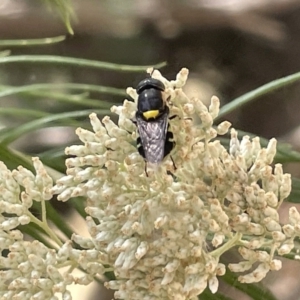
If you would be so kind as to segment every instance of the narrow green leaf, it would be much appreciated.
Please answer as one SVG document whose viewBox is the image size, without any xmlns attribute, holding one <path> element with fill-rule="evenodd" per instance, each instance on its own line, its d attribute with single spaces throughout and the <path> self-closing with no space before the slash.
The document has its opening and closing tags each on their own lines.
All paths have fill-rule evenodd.
<svg viewBox="0 0 300 300">
<path fill-rule="evenodd" d="M 78 212 L 81 217 L 85 219 L 87 215 L 85 211 L 86 205 L 85 199 L 81 197 L 75 197 L 77 198 L 72 198 L 68 200 L 68 201 L 74 209 Z"/>
<path fill-rule="evenodd" d="M 9 50 L 3 50 L 5 51 L 0 51 L 0 57 L 5 57 L 10 55 L 11 53 L 11 51 Z"/>
<path fill-rule="evenodd" d="M 93 112 L 100 114 L 111 114 L 110 110 L 99 109 L 97 110 L 93 110 L 85 110 L 69 112 L 55 114 L 51 114 L 47 116 L 41 118 L 24 124 L 15 128 L 11 129 L 7 132 L 0 132 L 0 143 L 7 145 L 19 138 L 21 136 L 29 132 L 49 126 L 49 122 L 55 125 L 64 124 L 66 123 L 66 119 L 71 118 L 76 118 L 86 116 Z M 72 126 L 73 124 L 68 123 L 69 126 Z"/>
<path fill-rule="evenodd" d="M 260 299 L 269 300 L 277 300 L 277 299 L 266 287 L 261 284 L 249 284 L 241 283 L 236 279 L 238 278 L 236 274 L 232 273 L 229 269 L 226 269 L 226 273 L 222 278 L 223 281 L 248 295 L 249 296 L 254 300 L 262 300 Z"/>
<path fill-rule="evenodd" d="M 292 188 L 291 193 L 287 199 L 288 202 L 295 203 L 300 203 L 300 179 L 298 178 L 293 177 L 292 180 Z"/>
<path fill-rule="evenodd" d="M 0 111 L 0 115 L 7 116 L 12 116 L 16 117 L 19 116 L 24 118 L 25 116 L 33 118 L 32 117 L 36 118 L 45 117 L 52 114 L 44 112 L 43 112 L 39 110 L 29 109 L 22 108 L 8 107 L 1 107 Z"/>
<path fill-rule="evenodd" d="M 125 90 L 110 87 L 95 85 L 75 83 L 65 83 L 59 84 L 45 83 L 37 84 L 27 85 L 19 87 L 10 87 L 0 86 L 2 90 L 0 93 L 0 97 L 4 97 L 9 95 L 16 94 L 24 92 L 29 92 L 43 90 L 61 89 L 68 90 L 77 90 L 89 92 L 95 92 L 103 94 L 110 94 L 115 95 L 126 96 Z M 48 92 L 51 93 L 51 91 Z"/>
<path fill-rule="evenodd" d="M 53 248 L 53 245 L 49 242 L 49 238 L 47 238 L 41 228 L 37 226 L 37 225 L 33 223 L 29 223 L 29 224 L 23 226 L 19 226 L 18 228 L 22 233 L 26 233 L 27 234 L 34 239 L 39 241 L 51 249 Z"/>
<path fill-rule="evenodd" d="M 72 35 L 74 34 L 73 30 L 71 26 L 71 18 L 75 18 L 75 14 L 73 9 L 72 2 L 69 0 L 42 0 L 49 6 L 47 7 L 56 9 L 65 25 L 69 33 Z"/>
<path fill-rule="evenodd" d="M 300 72 L 294 74 L 275 80 L 268 83 L 239 97 L 233 100 L 229 103 L 223 106 L 220 110 L 220 112 L 216 120 L 220 120 L 221 119 L 227 114 L 254 100 L 262 96 L 263 95 L 276 91 L 276 90 L 286 86 L 294 83 L 300 80 Z"/>
<path fill-rule="evenodd" d="M 200 300 L 233 300 L 233 299 L 229 297 L 224 295 L 220 292 L 217 292 L 214 294 L 213 295 L 207 287 L 204 292 L 197 298 Z"/>
<path fill-rule="evenodd" d="M 80 67 L 86 67 L 104 69 L 109 70 L 129 72 L 144 72 L 147 68 L 152 67 L 158 69 L 164 67 L 166 64 L 166 62 L 159 63 L 159 64 L 143 66 L 137 66 L 117 64 L 105 62 L 94 60 L 84 59 L 69 57 L 58 56 L 44 55 L 18 55 L 16 56 L 0 57 L 0 64 L 15 63 L 15 62 L 19 63 L 23 62 L 30 63 L 44 63 L 57 64 L 70 65 Z"/>
<path fill-rule="evenodd" d="M 71 237 L 74 232 L 74 230 L 68 225 L 63 216 L 60 215 L 53 207 L 49 201 L 46 201 L 46 207 L 47 215 L 47 219 L 51 220 L 52 223 L 69 239 L 71 239 Z"/>
<path fill-rule="evenodd" d="M 74 33 L 71 23 L 71 18 L 68 16 L 66 16 L 65 21 L 65 25 L 69 34 L 74 35 Z"/>
<path fill-rule="evenodd" d="M 5 40 L 0 40 L 0 47 L 3 46 L 11 47 L 16 46 L 30 46 L 43 45 L 47 45 L 57 43 L 62 41 L 65 40 L 66 36 L 58 36 L 56 37 L 45 38 L 35 39 L 25 39 Z"/>
<path fill-rule="evenodd" d="M 46 91 L 38 90 L 36 91 L 27 91 L 21 92 L 19 91 L 16 93 L 22 95 L 22 97 L 31 99 L 32 101 L 32 98 L 37 98 L 39 99 L 44 98 L 53 99 L 58 102 L 65 103 L 71 103 L 77 105 L 86 106 L 90 108 L 95 107 L 102 108 L 111 107 L 114 103 L 106 101 L 107 100 L 92 99 L 86 98 L 88 97 L 88 93 L 86 92 L 78 94 L 67 94 L 59 93 L 51 91 L 52 92 Z M 6 86 L 0 86 L 0 91 L 5 88 L 10 88 L 8 89 L 14 88 L 10 86 L 4 87 Z"/>
<path fill-rule="evenodd" d="M 65 172 L 65 159 L 66 157 L 65 152 L 65 148 L 63 147 L 55 147 L 43 152 L 38 153 L 39 158 L 43 161 L 43 163 L 50 167 L 51 168 L 63 173 Z M 62 175 L 58 177 L 60 177 L 63 175 L 61 174 Z"/>
<path fill-rule="evenodd" d="M 103 94 L 110 94 L 125 97 L 126 95 L 125 91 L 122 89 L 113 88 L 109 87 L 93 85 L 72 83 L 56 84 L 47 83 L 45 84 L 35 84 L 18 87 L 12 87 L 0 86 L 0 97 L 4 97 L 16 94 L 31 93 L 38 93 L 38 96 L 45 97 L 51 97 L 58 101 L 63 102 L 71 103 L 75 105 L 79 105 L 91 107 L 106 108 L 110 108 L 112 105 L 112 103 L 106 101 L 100 100 L 95 100 L 82 98 L 77 95 L 71 95 L 71 96 L 60 94 L 56 94 L 51 91 L 43 92 L 42 90 L 58 89 L 73 90 L 78 90 L 88 92 L 95 92 Z"/>
<path fill-rule="evenodd" d="M 19 166 L 21 165 L 31 171 L 34 171 L 31 161 L 28 160 L 21 156 L 15 151 L 12 150 L 8 148 L 2 144 L 0 144 L 0 155 L 1 161 L 3 161 L 10 170 L 15 169 Z"/>
</svg>

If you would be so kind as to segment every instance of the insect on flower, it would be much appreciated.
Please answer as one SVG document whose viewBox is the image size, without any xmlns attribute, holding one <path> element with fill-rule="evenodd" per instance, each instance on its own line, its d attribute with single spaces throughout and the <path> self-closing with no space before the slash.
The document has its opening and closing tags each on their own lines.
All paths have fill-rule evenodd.
<svg viewBox="0 0 300 300">
<path fill-rule="evenodd" d="M 159 164 L 171 151 L 175 145 L 173 138 L 173 133 L 167 129 L 169 129 L 169 108 L 163 98 L 163 92 L 165 88 L 164 84 L 159 80 L 152 78 L 146 78 L 139 83 L 136 89 L 138 94 L 138 99 L 136 117 L 136 121 L 138 134 L 137 143 L 138 150 L 140 154 L 145 160 L 147 162 L 155 164 Z"/>
</svg>

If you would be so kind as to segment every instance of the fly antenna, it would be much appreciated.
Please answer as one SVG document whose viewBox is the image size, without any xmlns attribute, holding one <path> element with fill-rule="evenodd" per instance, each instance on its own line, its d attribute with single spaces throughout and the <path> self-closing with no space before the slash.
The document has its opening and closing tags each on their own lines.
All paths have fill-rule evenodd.
<svg viewBox="0 0 300 300">
<path fill-rule="evenodd" d="M 151 67 L 147 69 L 147 72 L 149 75 L 151 79 L 154 72 L 156 69 L 152 67 Z"/>
</svg>

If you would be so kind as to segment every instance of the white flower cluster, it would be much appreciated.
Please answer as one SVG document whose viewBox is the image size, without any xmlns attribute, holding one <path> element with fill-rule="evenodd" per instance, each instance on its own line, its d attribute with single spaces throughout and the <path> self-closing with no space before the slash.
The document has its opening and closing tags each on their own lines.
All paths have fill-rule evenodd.
<svg viewBox="0 0 300 300">
<path fill-rule="evenodd" d="M 239 142 L 235 129 L 231 130 L 230 148 L 228 152 L 216 136 L 226 134 L 230 126 L 229 121 L 213 126 L 213 121 L 219 113 L 219 99 L 213 96 L 208 108 L 197 98 L 188 98 L 182 89 L 187 79 L 188 70 L 183 68 L 174 81 L 168 81 L 156 70 L 152 73 L 153 77 L 163 82 L 166 88 L 163 94 L 170 108 L 170 116 L 178 116 L 169 120 L 176 145 L 170 156 L 158 166 L 147 166 L 145 171 L 145 161 L 138 153 L 136 146 L 136 128 L 132 120 L 136 113 L 138 96 L 134 89 L 127 89 L 134 102 L 125 100 L 124 105 L 111 108 L 119 117 L 117 125 L 107 117 L 100 121 L 94 113 L 90 115 L 93 132 L 80 128 L 76 131 L 83 144 L 66 148 L 66 154 L 73 156 L 66 161 L 67 175 L 58 180 L 54 187 L 41 162 L 34 158 L 35 175 L 22 167 L 12 172 L 0 163 L 0 208 L 1 212 L 0 235 L 2 256 L 0 260 L 0 299 L 58 299 L 56 294 L 61 293 L 64 299 L 72 299 L 67 287 L 70 283 L 87 284 L 103 273 L 113 271 L 116 279 L 105 282 L 107 287 L 116 290 L 115 299 L 194 299 L 208 287 L 214 294 L 218 289 L 218 276 L 225 275 L 226 267 L 220 260 L 222 254 L 237 246 L 243 261 L 227 265 L 234 272 L 243 273 L 238 280 L 247 283 L 258 282 L 271 270 L 281 269 L 281 262 L 274 256 L 287 254 L 294 248 L 294 238 L 300 236 L 300 215 L 295 208 L 290 208 L 290 223 L 282 226 L 279 221 L 278 208 L 291 191 L 291 179 L 289 174 L 284 174 L 281 165 L 271 166 L 276 150 L 276 139 L 271 139 L 266 149 L 262 148 L 258 138 L 250 139 L 247 135 Z M 86 199 L 87 226 L 91 237 L 87 239 L 75 233 L 71 239 L 85 250 L 75 249 L 70 240 L 63 244 L 48 226 L 46 221 L 45 200 L 49 200 L 56 193 L 61 201 L 80 196 Z M 16 227 L 30 222 L 40 226 L 51 238 L 55 244 L 52 250 L 38 241 L 28 242 Z M 34 200 L 42 205 L 42 220 L 38 219 L 29 212 Z M 78 267 L 86 273 L 76 279 L 72 274 L 73 269 Z M 70 268 L 62 271 L 62 267 Z"/>
<path fill-rule="evenodd" d="M 256 282 L 264 278 L 268 270 L 280 270 L 281 262 L 273 258 L 275 254 L 286 254 L 293 248 L 293 238 L 297 235 L 296 224 L 281 228 L 277 209 L 291 191 L 291 179 L 289 174 L 283 174 L 281 165 L 277 164 L 274 169 L 270 166 L 276 153 L 276 140 L 272 139 L 266 149 L 262 148 L 258 137 L 251 140 L 247 135 L 239 142 L 235 129 L 231 131 L 230 152 L 216 138 L 228 132 L 231 123 L 223 122 L 214 128 L 213 121 L 219 111 L 219 99 L 213 96 L 208 108 L 197 98 L 189 99 L 182 90 L 188 75 L 187 69 L 182 69 L 175 81 L 168 81 L 156 70 L 151 76 L 162 81 L 166 88 L 164 96 L 170 107 L 170 115 L 179 116 L 170 120 L 170 127 L 177 145 L 171 155 L 175 165 L 168 157 L 159 167 L 145 171 L 145 163 L 135 147 L 136 129 L 132 121 L 136 111 L 138 95 L 134 89 L 127 90 L 135 102 L 125 100 L 124 105 L 111 108 L 119 117 L 118 126 L 106 116 L 101 123 L 94 113 L 90 116 L 93 132 L 78 128 L 77 133 L 83 145 L 69 147 L 65 152 L 75 157 L 67 159 L 67 176 L 59 180 L 54 190 L 60 200 L 65 201 L 72 197 L 83 196 L 87 198 L 87 220 L 91 241 L 74 235 L 77 243 L 84 247 L 92 243 L 101 255 L 101 263 L 112 267 L 117 279 L 106 282 L 106 287 L 117 290 L 114 297 L 121 299 L 191 299 L 202 293 L 207 286 L 215 293 L 218 288 L 218 277 L 225 274 L 225 265 L 219 262 L 221 254 L 238 245 L 244 262 L 228 265 L 233 272 L 251 271 L 239 277 L 242 282 Z M 258 250 L 268 247 L 270 252 Z M 253 271 L 253 265 L 258 262 L 258 266 Z"/>
<path fill-rule="evenodd" d="M 6 168 L 6 166 L 0 161 L 0 210 L 1 214 L 0 219 L 0 248 L 2 255 L 0 258 L 0 295 L 1 299 L 30 299 L 49 299 L 48 287 L 45 292 L 45 286 L 54 285 L 61 282 L 61 278 L 57 278 L 57 274 L 53 266 L 53 252 L 41 243 L 37 241 L 31 242 L 24 241 L 23 233 L 16 229 L 19 225 L 25 225 L 31 222 L 41 222 L 32 215 L 29 210 L 32 206 L 34 201 L 43 202 L 52 198 L 52 180 L 47 174 L 41 162 L 37 158 L 33 158 L 33 163 L 36 171 L 36 175 L 24 168 L 20 167 L 12 172 Z"/>
<path fill-rule="evenodd" d="M 22 300 L 26 299 L 39 300 L 44 300 L 48 299 L 55 300 L 59 299 L 58 295 L 61 294 L 64 300 L 72 299 L 71 293 L 67 290 L 67 286 L 73 283 L 87 284 L 93 281 L 93 277 L 99 273 L 103 273 L 102 266 L 97 265 L 96 267 L 89 261 L 98 257 L 99 253 L 95 250 L 87 250 L 81 251 L 73 249 L 70 240 L 63 245 L 47 224 L 46 219 L 45 200 L 50 200 L 53 195 L 52 191 L 53 183 L 51 178 L 38 158 L 33 158 L 33 165 L 36 171 L 36 175 L 24 168 L 20 167 L 12 172 L 0 161 L 0 250 L 2 255 L 0 257 L 0 298 L 3 300 Z M 21 231 L 16 228 L 20 225 L 25 225 L 31 222 L 34 223 L 42 229 L 52 239 L 53 245 L 57 250 L 50 248 L 37 240 L 31 241 L 26 241 L 24 236 Z M 41 204 L 42 221 L 35 217 L 30 211 L 35 201 Z M 89 271 L 89 274 L 84 274 L 78 277 L 72 275 L 73 266 L 79 266 Z M 69 269 L 62 271 L 62 267 L 69 267 Z"/>
</svg>

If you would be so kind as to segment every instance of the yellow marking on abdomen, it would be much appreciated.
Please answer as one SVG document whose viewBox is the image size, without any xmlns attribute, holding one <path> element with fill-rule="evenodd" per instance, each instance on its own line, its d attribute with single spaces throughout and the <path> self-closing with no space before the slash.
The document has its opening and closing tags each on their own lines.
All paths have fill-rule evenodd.
<svg viewBox="0 0 300 300">
<path fill-rule="evenodd" d="M 149 110 L 151 111 L 147 111 L 143 113 L 143 115 L 147 120 L 151 118 L 155 118 L 154 119 L 159 115 L 159 110 Z"/>
</svg>

